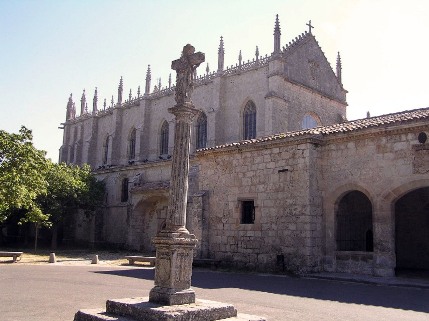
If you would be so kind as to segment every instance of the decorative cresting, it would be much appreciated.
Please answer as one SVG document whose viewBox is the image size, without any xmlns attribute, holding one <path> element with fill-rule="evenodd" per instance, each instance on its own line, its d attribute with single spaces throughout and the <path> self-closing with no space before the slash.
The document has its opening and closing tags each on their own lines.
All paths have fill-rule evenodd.
<svg viewBox="0 0 429 321">
<path fill-rule="evenodd" d="M 192 120 L 200 113 L 192 104 L 191 96 L 194 85 L 194 77 L 196 68 L 205 60 L 205 55 L 200 52 L 195 53 L 195 48 L 188 43 L 184 48 L 180 58 L 172 62 L 172 69 L 177 72 L 175 97 L 176 105 L 167 111 L 175 115 L 175 136 L 172 163 L 168 213 L 165 227 L 153 240 L 156 250 L 155 286 L 150 292 L 149 301 L 160 304 L 168 305 L 187 304 L 195 302 L 195 292 L 190 288 L 191 284 L 193 253 L 197 240 L 186 228 L 186 208 L 188 188 L 189 160 L 191 129 Z"/>
</svg>

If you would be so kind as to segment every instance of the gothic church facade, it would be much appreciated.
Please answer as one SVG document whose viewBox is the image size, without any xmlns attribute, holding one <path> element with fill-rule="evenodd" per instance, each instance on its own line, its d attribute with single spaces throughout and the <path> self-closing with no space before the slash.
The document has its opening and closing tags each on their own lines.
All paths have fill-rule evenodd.
<svg viewBox="0 0 429 321">
<path fill-rule="evenodd" d="M 195 254 L 197 258 L 211 259 L 220 265 L 264 271 L 287 270 L 297 273 L 317 271 L 333 271 L 385 275 L 393 275 L 397 267 L 429 269 L 429 237 L 422 226 L 428 223 L 428 170 L 429 150 L 424 139 L 429 127 L 429 111 L 424 109 L 364 119 L 350 122 L 346 121 L 346 93 L 341 80 L 341 61 L 338 55 L 334 72 L 310 29 L 281 48 L 280 21 L 276 18 L 274 32 L 274 49 L 270 55 L 260 56 L 257 48 L 253 61 L 243 62 L 240 55 L 237 65 L 225 68 L 223 38 L 219 43 L 217 71 L 196 77 L 193 102 L 201 112 L 193 127 L 191 164 L 190 168 L 187 228 L 200 239 Z M 90 165 L 98 179 L 104 181 L 107 189 L 106 204 L 89 221 L 82 212 L 76 215 L 66 233 L 72 240 L 108 244 L 149 253 L 154 250 L 150 240 L 163 226 L 166 215 L 173 138 L 174 118 L 166 109 L 174 105 L 174 86 L 170 83 L 165 89 L 158 83 L 151 92 L 151 71 L 148 67 L 144 94 L 130 95 L 124 102 L 122 77 L 119 85 L 117 102 L 99 109 L 96 90 L 94 94 L 92 112 L 88 111 L 85 92 L 82 96 L 79 117 L 71 96 L 68 103 L 60 161 L 80 165 L 85 163 Z M 415 240 L 408 236 L 419 225 Z"/>
</svg>

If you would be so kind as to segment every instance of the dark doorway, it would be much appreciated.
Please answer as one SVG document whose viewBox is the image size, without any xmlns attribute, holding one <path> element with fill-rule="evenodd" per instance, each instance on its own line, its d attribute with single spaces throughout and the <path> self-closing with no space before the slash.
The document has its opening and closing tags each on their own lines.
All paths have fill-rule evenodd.
<svg viewBox="0 0 429 321">
<path fill-rule="evenodd" d="M 396 264 L 396 272 L 402 273 L 405 271 L 429 271 L 429 187 L 425 187 L 409 192 L 398 200 L 395 205 L 395 224 Z"/>
</svg>

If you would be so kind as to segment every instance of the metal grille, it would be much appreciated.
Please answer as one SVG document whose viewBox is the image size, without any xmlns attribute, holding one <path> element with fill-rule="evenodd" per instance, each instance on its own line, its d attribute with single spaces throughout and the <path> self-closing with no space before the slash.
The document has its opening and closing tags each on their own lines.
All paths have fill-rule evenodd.
<svg viewBox="0 0 429 321">
<path fill-rule="evenodd" d="M 369 199 L 362 193 L 358 191 L 352 191 L 344 196 L 339 203 L 336 217 L 337 229 L 336 238 L 337 246 L 337 250 L 342 251 L 373 251 L 372 205 Z"/>
</svg>

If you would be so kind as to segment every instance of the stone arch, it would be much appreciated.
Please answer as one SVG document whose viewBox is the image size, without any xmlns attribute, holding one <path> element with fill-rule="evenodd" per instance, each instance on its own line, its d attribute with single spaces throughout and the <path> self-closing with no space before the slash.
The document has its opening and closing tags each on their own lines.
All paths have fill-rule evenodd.
<svg viewBox="0 0 429 321">
<path fill-rule="evenodd" d="M 150 253 L 155 251 L 155 247 L 153 246 L 151 241 L 154 236 L 156 236 L 163 226 L 167 216 L 168 199 L 166 191 L 165 193 L 160 192 L 155 194 L 147 195 L 135 205 L 132 211 L 132 216 L 129 223 L 129 235 L 128 242 L 130 247 L 146 253 Z"/>
<path fill-rule="evenodd" d="M 429 270 L 429 179 L 419 179 L 407 182 L 396 187 L 384 193 L 381 198 L 386 211 L 389 215 L 391 228 L 390 241 L 394 267 L 397 274 L 404 270 Z"/>
<path fill-rule="evenodd" d="M 333 271 L 338 270 L 337 263 L 336 264 L 337 258 L 336 253 L 337 249 L 336 242 L 336 222 L 335 215 L 337 212 L 340 200 L 350 191 L 358 191 L 362 193 L 374 204 L 373 194 L 370 190 L 358 183 L 351 182 L 340 186 L 335 189 L 326 196 L 323 201 L 324 205 L 324 223 L 325 229 L 324 233 L 325 239 L 325 258 L 324 269 L 327 271 Z M 377 235 L 374 235 L 374 240 L 375 238 Z"/>
<path fill-rule="evenodd" d="M 373 252 L 373 204 L 365 193 L 357 190 L 351 190 L 344 193 L 337 200 L 335 208 L 335 231 L 336 247 L 337 251 L 352 251 Z"/>
</svg>

